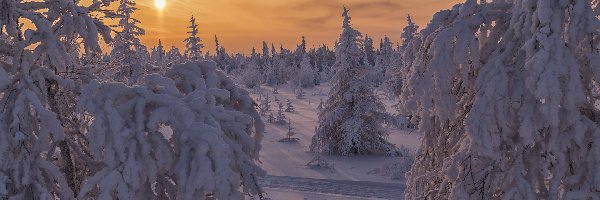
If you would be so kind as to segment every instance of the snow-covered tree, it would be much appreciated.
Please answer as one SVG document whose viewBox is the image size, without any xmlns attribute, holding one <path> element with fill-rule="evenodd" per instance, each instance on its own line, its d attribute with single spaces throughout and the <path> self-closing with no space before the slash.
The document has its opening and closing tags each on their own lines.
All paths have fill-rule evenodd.
<svg viewBox="0 0 600 200">
<path fill-rule="evenodd" d="M 285 111 L 288 112 L 295 112 L 295 108 L 291 100 L 287 99 L 286 102 L 286 107 Z"/>
<path fill-rule="evenodd" d="M 593 94 L 600 89 L 596 83 L 600 78 L 598 43 L 600 22 L 593 10 L 593 1 L 530 0 L 496 1 L 485 3 L 469 0 L 448 10 L 437 13 L 427 27 L 408 44 L 408 49 L 415 47 L 419 49 L 404 70 L 406 79 L 401 98 L 401 111 L 421 118 L 419 130 L 424 136 L 421 147 L 417 153 L 414 165 L 408 175 L 406 199 L 438 198 L 469 199 L 600 199 L 600 171 L 596 170 L 600 162 L 600 127 L 599 108 L 593 105 L 599 100 Z"/>
<path fill-rule="evenodd" d="M 218 58 L 221 48 L 217 35 L 215 33 L 215 52 L 216 52 L 215 54 Z"/>
<path fill-rule="evenodd" d="M 310 60 L 306 55 L 302 60 L 300 67 L 299 72 L 294 74 L 292 82 L 295 87 L 307 88 L 311 88 L 315 86 L 315 80 L 317 75 L 313 68 L 314 68 L 310 62 Z"/>
<path fill-rule="evenodd" d="M 272 57 L 272 61 L 267 65 L 264 74 L 265 72 L 265 84 L 272 86 L 284 84 L 286 81 L 286 75 L 283 69 L 284 69 L 285 66 L 283 58 L 279 55 L 276 55 Z"/>
<path fill-rule="evenodd" d="M 274 44 L 272 42 L 271 47 L 271 58 L 274 58 L 278 55 L 275 48 Z"/>
<path fill-rule="evenodd" d="M 202 41 L 198 36 L 199 31 L 198 29 L 198 25 L 196 22 L 196 20 L 193 15 L 192 15 L 189 22 L 190 22 L 190 26 L 186 27 L 190 29 L 187 33 L 190 34 L 184 41 L 186 44 L 186 49 L 184 53 L 185 58 L 189 60 L 197 60 L 201 59 L 202 55 L 202 48 L 205 46 L 201 43 Z"/>
<path fill-rule="evenodd" d="M 319 114 L 319 126 L 312 140 L 310 147 L 311 151 L 321 151 L 326 153 L 342 155 L 371 154 L 386 154 L 395 150 L 395 146 L 386 141 L 387 133 L 381 124 L 381 119 L 385 114 L 385 107 L 379 100 L 365 81 L 361 79 L 361 73 L 364 67 L 361 59 L 364 54 L 362 50 L 362 37 L 360 32 L 351 27 L 349 12 L 345 7 L 342 16 L 344 17 L 341 35 L 336 47 L 336 61 L 335 65 L 337 72 L 329 97 L 323 109 Z"/>
<path fill-rule="evenodd" d="M 332 66 L 334 65 L 335 59 L 335 52 L 331 51 L 326 45 L 323 45 L 317 49 L 315 53 L 316 54 L 315 67 L 318 75 L 317 79 L 317 83 L 325 82 L 331 79 L 335 73 L 335 72 Z"/>
<path fill-rule="evenodd" d="M 183 56 L 178 48 L 174 46 L 171 46 L 171 49 L 167 52 L 166 57 L 167 62 L 166 60 L 168 66 L 173 66 L 178 64 L 183 63 Z"/>
<path fill-rule="evenodd" d="M 110 28 L 90 15 L 103 15 L 101 11 L 111 2 L 94 2 L 85 7 L 69 0 L 44 1 L 34 2 L 28 1 L 6 0 L 0 3 L 0 59 L 0 104 L 2 104 L 0 115 L 0 199 L 73 199 L 81 185 L 83 168 L 81 159 L 74 159 L 84 157 L 81 142 L 82 127 L 86 123 L 74 112 L 74 106 L 77 101 L 79 89 L 83 82 L 93 77 L 87 70 L 82 69 L 67 45 L 71 45 L 73 41 L 81 41 L 81 53 L 88 54 L 100 51 L 99 36 L 103 37 L 105 41 L 111 41 Z M 32 22 L 24 27 L 23 22 Z"/>
<path fill-rule="evenodd" d="M 239 70 L 235 70 L 240 72 L 236 75 L 238 82 L 248 88 L 254 88 L 260 85 L 262 79 L 262 75 L 260 73 L 259 67 L 257 63 L 255 61 L 249 60 L 244 60 L 242 65 Z"/>
<path fill-rule="evenodd" d="M 270 53 L 269 48 L 267 42 L 263 41 L 262 54 L 262 64 L 265 65 L 270 62 Z"/>
<path fill-rule="evenodd" d="M 116 73 L 113 80 L 122 82 L 131 85 L 138 83 L 146 73 L 146 65 L 147 61 L 145 58 L 146 47 L 140 42 L 139 37 L 145 34 L 145 30 L 138 26 L 139 20 L 135 19 L 132 15 L 137 10 L 135 0 L 121 0 L 116 11 L 116 17 L 118 20 L 118 24 L 113 27 L 118 29 L 113 43 L 112 44 L 111 59 L 120 64 L 115 71 Z"/>
<path fill-rule="evenodd" d="M 218 39 L 217 35 L 215 35 L 216 53 L 214 58 L 212 59 L 217 63 L 221 70 L 225 71 L 225 72 L 229 73 L 233 70 L 235 65 L 233 64 L 230 56 L 226 53 L 226 49 L 221 44 Z"/>
<path fill-rule="evenodd" d="M 363 48 L 365 55 L 364 59 L 367 61 L 370 66 L 374 66 L 375 64 L 376 53 L 374 49 L 373 43 L 373 39 L 367 35 L 365 35 L 364 40 L 364 46 Z"/>
<path fill-rule="evenodd" d="M 264 126 L 248 92 L 239 88 L 221 72 L 216 69 L 216 64 L 210 60 L 202 62 L 190 62 L 175 66 L 166 73 L 166 77 L 155 75 L 148 76 L 144 86 L 129 87 L 115 83 L 99 83 L 94 81 L 85 88 L 77 109 L 94 117 L 87 133 L 89 152 L 97 165 L 90 169 L 93 173 L 83 186 L 77 198 L 84 199 L 95 197 L 99 199 L 115 198 L 124 199 L 191 199 L 204 197 L 209 194 L 219 199 L 243 199 L 243 193 L 257 194 L 262 192 L 255 179 L 265 173 L 254 163 L 258 158 Z"/>
<path fill-rule="evenodd" d="M 285 110 L 282 102 L 281 101 L 277 101 L 278 109 L 276 118 L 276 122 L 280 124 L 285 124 L 287 119 L 284 113 Z"/>
<path fill-rule="evenodd" d="M 304 36 L 302 36 L 301 43 L 299 44 L 294 52 L 294 63 L 297 67 L 298 66 L 304 57 L 307 52 L 306 47 L 306 41 Z"/>
<path fill-rule="evenodd" d="M 404 80 L 403 73 L 404 67 L 408 68 L 412 64 L 411 61 L 415 60 L 415 55 L 417 52 L 419 47 L 416 45 L 408 46 L 417 33 L 419 26 L 414 23 L 409 15 L 407 15 L 407 25 L 403 29 L 401 40 L 402 44 L 397 52 L 389 52 L 388 55 L 390 59 L 387 60 L 388 66 L 387 73 L 386 73 L 389 77 L 385 84 L 385 88 L 387 92 L 388 90 L 389 97 L 393 99 L 397 97 L 401 94 Z"/>
<path fill-rule="evenodd" d="M 387 51 L 388 49 L 379 52 L 379 55 L 373 55 L 369 56 L 368 50 L 365 50 L 363 61 L 365 68 L 365 79 L 370 82 L 374 87 L 378 87 L 384 83 L 388 78 L 386 73 L 390 65 L 389 61 L 392 57 L 391 53 Z M 389 45 L 391 48 L 391 42 L 390 44 L 389 39 L 386 35 L 386 43 L 382 43 L 382 49 L 389 47 L 384 45 Z M 374 65 L 369 61 L 370 57 L 374 57 Z"/>
<path fill-rule="evenodd" d="M 303 89 L 301 88 L 303 87 L 298 87 L 294 90 L 296 98 L 297 99 L 304 99 L 305 95 L 305 93 Z"/>
<path fill-rule="evenodd" d="M 258 52 L 257 54 L 256 48 L 253 47 L 251 51 L 251 53 L 249 59 L 253 61 L 258 62 L 260 60 L 260 56 Z"/>
<path fill-rule="evenodd" d="M 400 49 L 403 50 L 414 37 L 417 32 L 419 28 L 420 27 L 413 22 L 411 17 L 409 13 L 406 18 L 407 20 L 407 24 L 403 29 L 403 31 L 401 35 L 402 44 Z"/>
<path fill-rule="evenodd" d="M 286 137 L 282 139 L 279 140 L 279 142 L 294 143 L 296 143 L 301 139 L 297 138 L 292 137 L 297 134 L 297 133 L 293 131 L 295 129 L 292 127 L 292 123 L 291 120 L 288 120 L 287 124 L 288 126 L 288 131 L 286 133 Z"/>
<path fill-rule="evenodd" d="M 264 99 L 260 99 L 260 114 L 262 115 L 266 115 L 266 113 L 270 111 L 270 103 L 271 101 L 268 94 L 267 93 L 264 97 Z"/>
<path fill-rule="evenodd" d="M 295 129 L 292 127 L 292 123 L 291 120 L 288 120 L 288 130 L 286 134 L 287 139 L 290 140 L 293 138 L 291 137 L 297 134 L 297 133 L 293 131 Z"/>
<path fill-rule="evenodd" d="M 153 75 L 146 77 L 146 84 L 130 87 L 120 83 L 99 83 L 105 80 L 95 80 L 89 68 L 80 67 L 66 46 L 72 40 L 82 41 L 82 53 L 100 52 L 99 35 L 110 42 L 110 28 L 91 15 L 98 16 L 109 5 L 110 1 L 91 1 L 89 6 L 78 5 L 78 1 L 56 0 L 35 2 L 17 1 L 1 1 L 0 6 L 0 32 L 8 34 L 8 39 L 0 41 L 0 56 L 9 62 L 0 62 L 0 101 L 3 106 L 0 118 L 0 199 L 188 199 L 201 198 L 209 193 L 220 199 L 241 199 L 244 193 L 262 193 L 254 178 L 265 173 L 256 165 L 263 129 L 263 125 L 248 93 L 240 89 L 222 73 L 215 70 L 214 63 L 191 63 L 176 67 L 164 77 Z M 26 21 L 33 23 L 25 27 L 20 24 Z"/>
<path fill-rule="evenodd" d="M 152 50 L 151 55 L 151 59 L 154 65 L 162 69 L 164 69 L 165 64 L 166 60 L 166 53 L 162 44 L 162 42 L 159 38 L 158 45 Z"/>
<path fill-rule="evenodd" d="M 402 51 L 401 49 L 394 51 L 391 43 L 389 38 L 385 36 L 385 38 L 381 44 L 381 49 L 376 61 L 375 62 L 375 69 L 383 74 L 383 79 L 381 79 L 383 86 L 383 90 L 386 91 L 387 97 L 391 99 L 395 99 L 399 96 L 402 89 L 402 69 L 403 65 L 402 58 Z"/>
<path fill-rule="evenodd" d="M 276 121 L 274 116 L 273 113 L 269 113 L 268 118 L 268 122 L 271 123 L 275 123 L 275 121 Z"/>
</svg>

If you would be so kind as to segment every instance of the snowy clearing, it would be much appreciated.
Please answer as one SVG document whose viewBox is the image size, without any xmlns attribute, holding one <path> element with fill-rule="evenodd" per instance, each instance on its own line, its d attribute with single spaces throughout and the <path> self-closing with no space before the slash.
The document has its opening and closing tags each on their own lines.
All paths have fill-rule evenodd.
<svg viewBox="0 0 600 200">
<path fill-rule="evenodd" d="M 289 86 L 281 86 L 277 88 L 278 94 L 272 94 L 273 87 L 263 86 L 259 89 L 249 89 L 256 100 L 263 98 L 265 94 L 269 95 L 271 111 L 275 116 L 277 112 L 277 104 L 274 99 L 284 102 L 289 99 L 295 107 L 296 112 L 285 112 L 286 117 L 291 120 L 293 131 L 297 133 L 294 137 L 299 139 L 299 143 L 283 143 L 278 140 L 285 138 L 288 131 L 288 125 L 272 123 L 266 123 L 266 132 L 262 144 L 260 159 L 260 166 L 267 171 L 268 176 L 260 182 L 267 192 L 268 197 L 275 199 L 282 193 L 292 195 L 289 199 L 314 199 L 316 193 L 353 196 L 358 196 L 363 199 L 368 197 L 386 199 L 395 199 L 403 197 L 404 179 L 393 180 L 389 177 L 371 171 L 381 168 L 387 164 L 397 162 L 406 158 L 400 157 L 376 156 L 324 156 L 326 160 L 334 165 L 333 169 L 322 169 L 316 170 L 308 168 L 306 165 L 314 156 L 308 151 L 315 128 L 318 124 L 318 106 L 321 98 L 326 99 L 330 86 L 326 83 L 311 89 L 305 89 L 306 96 L 302 99 L 297 99 L 293 89 Z M 389 141 L 399 146 L 403 145 L 413 152 L 418 148 L 421 136 L 408 130 L 390 130 Z M 388 112 L 394 112 L 389 107 L 394 102 L 384 101 L 388 108 Z M 268 122 L 267 115 L 263 117 L 263 121 Z M 324 197 L 321 199 L 334 199 L 338 198 Z M 263 97 L 258 96 L 262 90 Z"/>
</svg>

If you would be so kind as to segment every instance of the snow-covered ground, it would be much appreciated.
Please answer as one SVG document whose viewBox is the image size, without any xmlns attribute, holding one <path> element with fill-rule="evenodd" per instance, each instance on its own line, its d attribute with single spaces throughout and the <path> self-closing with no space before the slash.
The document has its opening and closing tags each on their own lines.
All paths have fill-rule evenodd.
<svg viewBox="0 0 600 200">
<path fill-rule="evenodd" d="M 279 193 L 283 193 L 291 191 L 298 193 L 308 193 L 314 196 L 329 196 L 329 198 L 338 197 L 349 197 L 367 199 L 400 199 L 403 195 L 404 185 L 396 183 L 382 183 L 363 181 L 335 180 L 329 179 L 318 179 L 297 177 L 277 176 L 267 176 L 260 180 L 259 184 L 266 188 L 269 198 L 275 199 L 269 191 L 275 191 Z"/>
<path fill-rule="evenodd" d="M 366 187 L 356 187 L 357 190 L 372 187 L 377 188 L 374 183 L 379 183 L 390 186 L 397 186 L 396 189 L 378 191 L 381 193 L 396 191 L 392 195 L 401 198 L 403 192 L 404 178 L 393 180 L 389 177 L 375 172 L 387 165 L 401 161 L 406 158 L 400 157 L 372 156 L 356 156 L 352 157 L 334 156 L 325 156 L 326 160 L 334 165 L 333 169 L 310 169 L 306 165 L 314 156 L 308 151 L 315 128 L 318 124 L 318 107 L 321 97 L 325 102 L 329 89 L 329 84 L 323 84 L 311 89 L 304 89 L 306 96 L 302 99 L 297 99 L 293 89 L 288 86 L 278 86 L 278 94 L 272 94 L 273 87 L 262 86 L 260 90 L 264 94 L 268 94 L 271 101 L 270 105 L 273 116 L 277 115 L 277 104 L 274 100 L 274 96 L 285 105 L 287 99 L 292 101 L 296 111 L 291 113 L 286 111 L 286 118 L 291 119 L 293 131 L 297 133 L 294 137 L 299 138 L 299 143 L 283 143 L 278 140 L 285 138 L 288 131 L 287 125 L 280 125 L 267 122 L 268 117 L 264 115 L 263 119 L 267 125 L 260 158 L 261 166 L 266 170 L 268 175 L 266 181 L 274 177 L 292 177 L 320 180 L 334 180 L 349 181 L 356 185 L 362 185 Z M 358 196 L 343 192 L 333 192 L 329 189 L 318 187 L 307 189 L 300 188 L 294 189 L 294 179 L 290 179 L 289 184 L 285 187 L 272 184 L 263 185 L 268 193 L 268 197 L 274 199 L 354 199 L 350 196 L 360 199 L 370 199 L 366 195 Z M 390 130 L 390 141 L 398 146 L 402 145 L 414 152 L 420 143 L 420 136 L 409 130 Z M 257 100 L 259 90 L 251 89 L 253 96 Z M 393 103 L 389 101 L 384 101 L 388 106 Z M 389 199 L 386 195 L 382 194 L 383 199 Z M 286 185 L 283 181 L 278 185 Z M 358 191 L 358 195 L 362 193 Z"/>
</svg>

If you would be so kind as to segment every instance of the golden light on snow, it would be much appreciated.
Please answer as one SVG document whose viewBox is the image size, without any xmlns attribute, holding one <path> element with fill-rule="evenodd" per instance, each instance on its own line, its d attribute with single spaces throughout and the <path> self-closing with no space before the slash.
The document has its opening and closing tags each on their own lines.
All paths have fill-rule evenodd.
<svg viewBox="0 0 600 200">
<path fill-rule="evenodd" d="M 160 10 L 163 10 L 166 6 L 166 0 L 155 0 L 154 3 L 155 7 Z"/>
</svg>

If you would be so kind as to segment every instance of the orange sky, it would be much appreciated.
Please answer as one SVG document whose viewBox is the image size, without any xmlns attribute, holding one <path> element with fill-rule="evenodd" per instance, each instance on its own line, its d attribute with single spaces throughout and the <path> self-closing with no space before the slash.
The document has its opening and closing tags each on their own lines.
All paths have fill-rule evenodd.
<svg viewBox="0 0 600 200">
<path fill-rule="evenodd" d="M 167 7 L 162 11 L 154 7 L 154 0 L 136 0 L 139 10 L 133 15 L 142 22 L 140 26 L 146 30 L 146 36 L 142 37 L 142 41 L 150 48 L 156 45 L 159 37 L 168 50 L 172 44 L 183 49 L 183 40 L 187 35 L 187 29 L 189 18 L 193 14 L 199 22 L 200 35 L 205 45 L 203 52 L 209 51 L 214 54 L 214 34 L 218 35 L 221 44 L 230 52 L 238 52 L 249 53 L 252 47 L 262 48 L 262 41 L 273 42 L 278 48 L 281 43 L 287 48 L 295 48 L 303 34 L 309 46 L 318 45 L 324 43 L 331 45 L 339 36 L 341 24 L 341 12 L 344 5 L 349 8 L 354 27 L 363 33 L 369 34 L 378 40 L 385 35 L 390 36 L 394 42 L 398 42 L 402 28 L 406 25 L 405 16 L 409 13 L 422 28 L 434 13 L 442 9 L 449 9 L 452 5 L 465 0 L 292 0 L 167 0 Z"/>
</svg>

